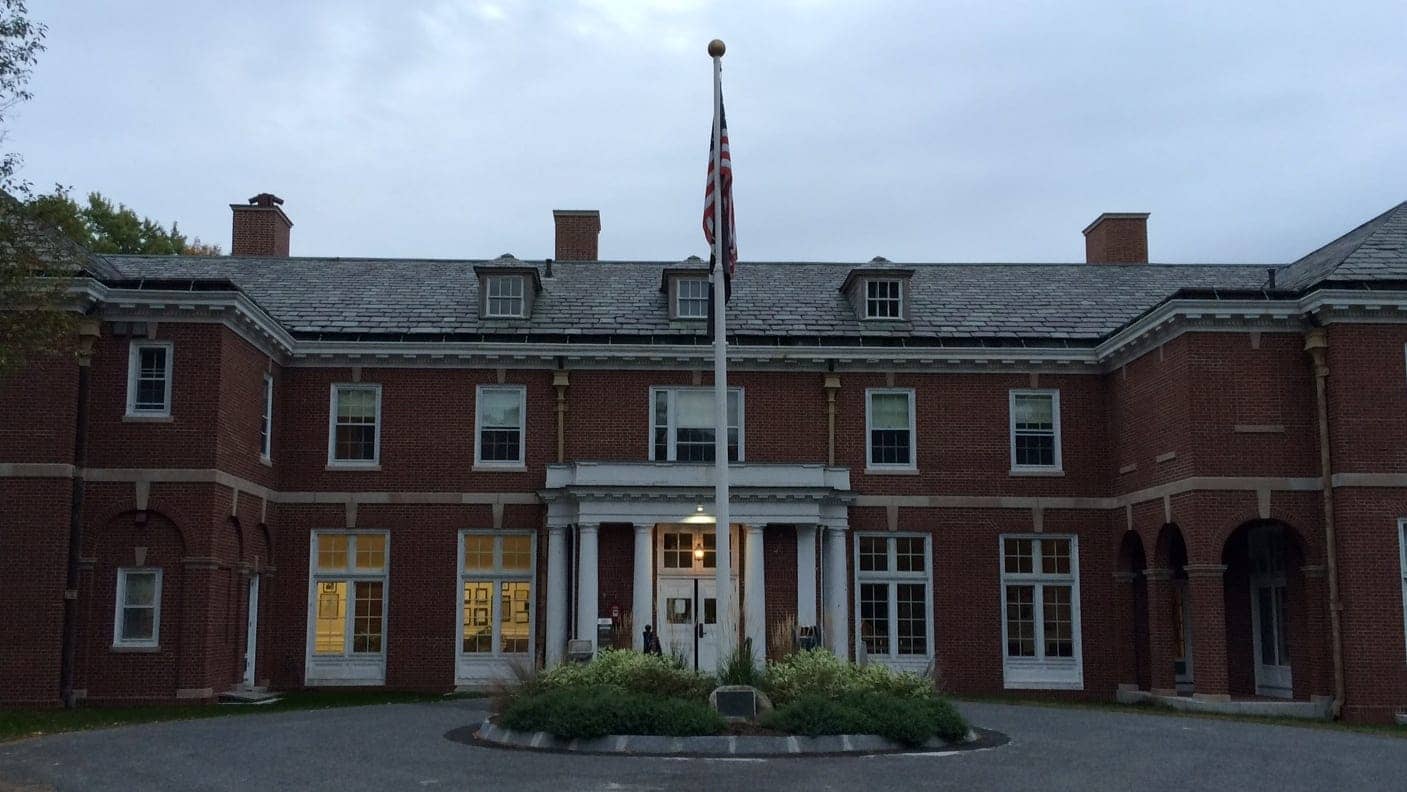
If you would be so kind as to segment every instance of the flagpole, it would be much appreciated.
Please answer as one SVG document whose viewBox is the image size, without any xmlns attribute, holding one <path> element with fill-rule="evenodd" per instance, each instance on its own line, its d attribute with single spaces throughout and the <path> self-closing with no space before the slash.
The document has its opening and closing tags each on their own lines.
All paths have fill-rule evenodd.
<svg viewBox="0 0 1407 792">
<path fill-rule="evenodd" d="M 718 659 L 720 664 L 726 663 L 736 641 L 737 625 L 732 604 L 731 546 L 730 539 L 726 329 L 725 324 L 726 305 L 725 278 L 728 251 L 723 248 L 725 215 L 723 211 L 721 122 L 722 118 L 721 59 L 725 51 L 725 44 L 716 38 L 708 44 L 708 51 L 713 61 L 714 82 L 713 157 L 713 192 L 714 266 L 711 274 L 714 310 L 715 462 L 716 606 Z"/>
</svg>

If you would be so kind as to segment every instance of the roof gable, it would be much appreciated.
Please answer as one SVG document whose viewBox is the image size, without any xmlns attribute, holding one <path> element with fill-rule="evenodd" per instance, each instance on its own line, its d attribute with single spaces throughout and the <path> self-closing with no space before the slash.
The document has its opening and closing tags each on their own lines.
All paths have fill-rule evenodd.
<svg viewBox="0 0 1407 792">
<path fill-rule="evenodd" d="M 1279 286 L 1301 290 L 1324 280 L 1343 281 L 1407 280 L 1407 202 L 1403 202 L 1285 267 L 1281 273 Z"/>
</svg>

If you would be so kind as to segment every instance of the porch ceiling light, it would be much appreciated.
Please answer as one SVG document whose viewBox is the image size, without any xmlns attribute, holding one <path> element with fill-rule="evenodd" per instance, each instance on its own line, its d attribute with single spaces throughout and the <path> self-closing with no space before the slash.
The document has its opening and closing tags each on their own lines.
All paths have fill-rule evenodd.
<svg viewBox="0 0 1407 792">
<path fill-rule="evenodd" d="M 696 545 L 693 551 L 693 555 L 696 560 L 702 560 L 704 556 L 704 550 L 701 544 Z"/>
</svg>

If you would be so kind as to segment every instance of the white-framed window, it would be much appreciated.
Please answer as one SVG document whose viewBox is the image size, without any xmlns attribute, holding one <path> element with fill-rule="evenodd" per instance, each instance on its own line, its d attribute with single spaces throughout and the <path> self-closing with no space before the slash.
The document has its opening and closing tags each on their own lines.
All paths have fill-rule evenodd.
<svg viewBox="0 0 1407 792">
<path fill-rule="evenodd" d="M 1398 526 L 1399 530 L 1400 570 L 1402 577 L 1402 585 L 1404 620 L 1404 635 L 1407 635 L 1407 518 L 1399 520 Z"/>
<path fill-rule="evenodd" d="M 901 319 L 903 315 L 902 295 L 903 285 L 899 279 L 867 279 L 865 283 L 865 319 Z"/>
<path fill-rule="evenodd" d="M 525 435 L 526 388 L 516 385 L 480 385 L 476 390 L 475 429 L 475 465 L 521 467 L 525 461 L 524 439 Z"/>
<path fill-rule="evenodd" d="M 934 652 L 930 537 L 923 534 L 857 533 L 854 540 L 855 608 L 857 651 L 862 650 L 867 659 L 889 664 L 925 667 Z"/>
<path fill-rule="evenodd" d="M 458 653 L 461 660 L 519 656 L 529 659 L 534 653 L 536 538 L 532 532 L 508 532 L 496 533 L 461 531 L 460 536 L 460 624 Z"/>
<path fill-rule="evenodd" d="M 497 318 L 522 318 L 525 312 L 525 278 L 521 275 L 493 275 L 485 277 L 486 291 L 486 316 Z"/>
<path fill-rule="evenodd" d="M 888 389 L 872 388 L 866 390 L 866 468 L 911 470 L 916 468 L 915 436 L 915 397 L 913 389 Z"/>
<path fill-rule="evenodd" d="M 262 460 L 267 461 L 271 459 L 272 441 L 271 443 L 273 407 L 273 389 L 274 385 L 272 376 L 266 372 L 263 376 L 262 407 L 260 430 L 260 452 Z"/>
<path fill-rule="evenodd" d="M 713 387 L 652 387 L 650 391 L 651 407 L 651 429 L 650 460 L 655 461 L 710 462 L 715 460 L 715 403 Z M 727 409 L 729 461 L 741 461 L 744 457 L 743 429 L 744 425 L 743 393 L 741 388 L 729 388 Z"/>
<path fill-rule="evenodd" d="M 170 417 L 171 408 L 173 344 L 165 341 L 133 341 L 129 348 L 128 390 L 126 416 L 131 417 Z"/>
<path fill-rule="evenodd" d="M 675 281 L 676 295 L 676 317 L 680 319 L 704 319 L 708 318 L 710 283 L 707 279 L 697 278 L 680 278 Z"/>
<path fill-rule="evenodd" d="M 1010 390 L 1009 403 L 1011 467 L 1013 471 L 1060 471 L 1062 467 L 1059 391 L 1055 390 L 1019 390 Z"/>
<path fill-rule="evenodd" d="M 314 531 L 312 536 L 309 617 L 310 656 L 315 660 L 346 658 L 385 657 L 388 536 L 383 532 Z"/>
<path fill-rule="evenodd" d="M 159 645 L 161 609 L 162 570 L 158 568 L 118 568 L 113 646 L 118 647 L 153 648 Z"/>
<path fill-rule="evenodd" d="M 660 555 L 656 562 L 664 573 L 685 573 L 717 570 L 717 532 L 711 524 L 703 529 L 684 525 L 668 525 L 661 528 L 659 547 Z M 735 544 L 730 538 L 730 548 Z M 735 553 L 729 558 L 737 558 Z"/>
<path fill-rule="evenodd" d="M 372 466 L 379 464 L 380 419 L 381 415 L 381 386 L 376 384 L 333 384 L 331 391 L 328 449 L 328 465 L 345 467 Z"/>
<path fill-rule="evenodd" d="M 1083 687 L 1077 536 L 1029 535 L 1004 535 L 1000 536 L 1002 627 L 1005 688 L 1063 688 L 1078 689 Z"/>
</svg>

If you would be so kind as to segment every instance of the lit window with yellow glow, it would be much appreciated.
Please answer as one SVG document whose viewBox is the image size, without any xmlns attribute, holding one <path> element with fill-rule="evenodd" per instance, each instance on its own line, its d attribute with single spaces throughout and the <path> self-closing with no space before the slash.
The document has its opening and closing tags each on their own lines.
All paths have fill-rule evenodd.
<svg viewBox="0 0 1407 792">
<path fill-rule="evenodd" d="M 465 532 L 461 539 L 461 621 L 460 654 L 465 659 L 531 654 L 535 609 L 534 604 L 535 536 L 530 533 L 493 533 Z"/>
<path fill-rule="evenodd" d="M 315 565 L 311 572 L 310 616 L 312 653 L 315 658 L 353 657 L 382 654 L 384 650 L 387 553 L 387 535 L 383 533 L 339 532 L 315 532 L 313 536 Z"/>
</svg>

